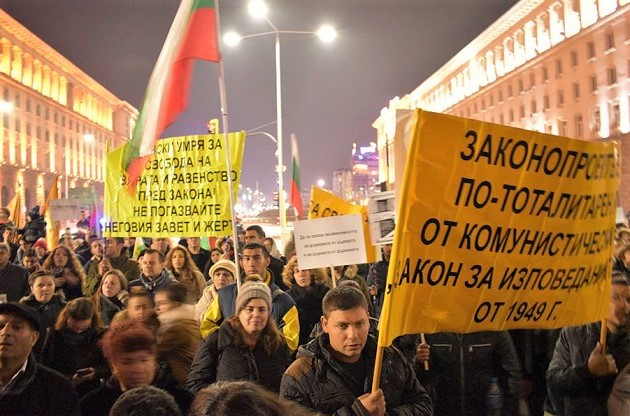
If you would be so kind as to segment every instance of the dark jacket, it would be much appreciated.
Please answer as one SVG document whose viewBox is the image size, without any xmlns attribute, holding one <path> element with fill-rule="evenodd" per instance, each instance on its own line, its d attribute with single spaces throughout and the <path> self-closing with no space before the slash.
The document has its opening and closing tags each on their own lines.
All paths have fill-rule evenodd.
<svg viewBox="0 0 630 416">
<path fill-rule="evenodd" d="M 151 298 L 153 299 L 155 292 L 160 288 L 170 283 L 175 280 L 172 274 L 165 268 L 161 271 L 161 275 L 157 279 L 151 280 L 142 274 L 141 274 L 139 278 L 135 280 L 129 282 L 128 286 L 128 290 L 130 294 L 137 293 L 148 293 Z"/>
<path fill-rule="evenodd" d="M 104 327 L 108 328 L 113 318 L 121 309 L 118 305 L 108 298 L 101 293 L 99 296 L 100 298 L 100 311 L 101 321 Z"/>
<path fill-rule="evenodd" d="M 26 241 L 34 243 L 38 238 L 46 236 L 46 222 L 43 217 L 40 213 L 39 206 L 37 205 L 32 208 L 26 212 L 27 217 L 30 217 L 30 221 L 26 222 L 25 227 L 19 232 L 22 234 Z"/>
<path fill-rule="evenodd" d="M 594 323 L 587 325 L 563 328 L 555 347 L 554 353 L 547 372 L 547 381 L 550 394 L 557 415 L 577 416 L 584 415 L 594 416 L 607 415 L 606 404 L 616 376 L 600 378 L 592 376 L 588 370 L 587 362 L 590 355 L 599 340 L 601 323 Z M 618 369 L 623 369 L 630 361 L 630 335 L 624 332 L 614 334 L 608 333 L 606 352 L 614 357 Z"/>
<path fill-rule="evenodd" d="M 281 383 L 280 396 L 298 403 L 308 408 L 327 414 L 339 416 L 363 416 L 369 414 L 357 398 L 364 393 L 371 391 L 373 369 L 377 348 L 376 341 L 369 336 L 362 353 L 367 365 L 365 380 L 355 380 L 332 356 L 328 349 L 330 342 L 327 334 L 322 334 L 305 346 L 300 347 L 296 361 L 287 369 Z M 431 401 L 427 393 L 419 383 L 411 366 L 405 359 L 399 350 L 394 347 L 389 347 L 384 350 L 380 383 L 380 387 L 384 393 L 388 415 L 428 416 L 433 415 Z M 354 387 L 358 385 L 363 387 L 358 393 Z"/>
<path fill-rule="evenodd" d="M 28 273 L 24 268 L 7 262 L 4 267 L 0 267 L 0 294 L 7 294 L 7 302 L 18 302 L 22 297 L 26 296 L 31 292 L 28 283 Z"/>
<path fill-rule="evenodd" d="M 39 363 L 42 362 L 42 353 L 46 337 L 49 333 L 48 330 L 53 328 L 61 311 L 66 306 L 66 301 L 60 296 L 55 294 L 48 303 L 44 304 L 38 302 L 32 294 L 27 297 L 20 300 L 20 302 L 32 307 L 38 311 L 40 319 L 41 325 L 40 335 L 32 351 Z"/>
<path fill-rule="evenodd" d="M 76 387 L 81 396 L 94 388 L 100 387 L 100 379 L 108 377 L 110 373 L 109 368 L 98 344 L 101 336 L 93 327 L 81 333 L 77 334 L 67 329 L 60 331 L 52 329 L 44 347 L 43 354 L 43 364 L 61 373 L 70 379 L 78 369 L 88 368 L 93 367 L 96 372 L 95 378 L 91 380 L 77 385 Z"/>
<path fill-rule="evenodd" d="M 287 293 L 294 299 L 298 311 L 300 330 L 299 341 L 299 345 L 303 345 L 307 343 L 314 326 L 319 322 L 322 315 L 322 300 L 329 289 L 326 285 L 318 284 L 312 286 L 309 291 L 295 284 Z"/>
<path fill-rule="evenodd" d="M 28 360 L 26 371 L 17 377 L 16 384 L 5 394 L 0 394 L 0 416 L 80 416 L 79 396 L 69 380 L 57 372 L 37 363 L 32 354 Z"/>
<path fill-rule="evenodd" d="M 509 334 L 505 332 L 480 332 L 465 334 L 446 333 L 426 334 L 426 341 L 430 346 L 429 372 L 415 360 L 415 346 L 413 350 L 413 357 L 418 378 L 431 394 L 436 415 L 483 416 L 487 415 L 486 402 L 488 390 L 492 376 L 497 377 L 503 395 L 503 415 L 510 416 L 517 415 L 521 380 L 520 366 L 517 355 Z"/>
<path fill-rule="evenodd" d="M 85 395 L 80 402 L 82 414 L 85 416 L 108 416 L 111 408 L 117 400 L 122 394 L 119 383 L 115 377 L 111 376 L 102 386 Z M 164 390 L 171 395 L 172 395 L 183 415 L 187 414 L 193 399 L 193 395 L 188 391 L 184 389 L 177 383 L 164 366 L 161 366 L 157 373 L 156 377 L 151 385 Z M 149 409 L 147 409 L 147 414 L 151 414 Z"/>
<path fill-rule="evenodd" d="M 282 376 L 289 363 L 290 352 L 285 343 L 276 351 L 270 355 L 259 342 L 252 351 L 244 345 L 236 331 L 229 322 L 224 321 L 220 328 L 205 339 L 202 343 L 194 359 L 187 381 L 188 389 L 195 394 L 200 390 L 216 381 L 250 380 L 258 383 L 269 390 L 278 393 Z"/>
</svg>

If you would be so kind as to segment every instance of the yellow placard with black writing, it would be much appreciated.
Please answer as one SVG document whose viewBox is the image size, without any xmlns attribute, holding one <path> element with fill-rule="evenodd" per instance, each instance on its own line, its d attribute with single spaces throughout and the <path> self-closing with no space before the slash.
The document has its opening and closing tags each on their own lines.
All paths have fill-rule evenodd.
<svg viewBox="0 0 630 416">
<path fill-rule="evenodd" d="M 408 151 L 381 323 L 379 345 L 387 346 L 400 334 L 447 332 L 465 333 L 479 331 L 524 328 L 554 328 L 597 321 L 605 317 L 608 305 L 617 195 L 620 182 L 619 143 L 581 141 L 499 125 L 416 110 Z"/>
<path fill-rule="evenodd" d="M 377 261 L 376 254 L 377 252 L 375 247 L 371 245 L 369 225 L 367 217 L 367 207 L 354 204 L 337 196 L 331 192 L 312 185 L 309 208 L 308 219 L 322 218 L 332 216 L 358 214 L 362 215 L 367 262 L 370 263 Z"/>
<path fill-rule="evenodd" d="M 224 134 L 211 134 L 160 139 L 156 144 L 154 154 L 146 160 L 135 188 L 129 186 L 129 177 L 122 164 L 126 144 L 108 153 L 106 175 L 103 234 L 107 236 L 116 237 L 135 236 L 170 237 L 179 236 L 183 237 L 224 236 L 232 232 L 231 208 L 229 198 L 228 173 Z M 246 132 L 229 133 L 231 165 L 231 176 L 235 199 L 241 174 L 241 166 Z"/>
</svg>

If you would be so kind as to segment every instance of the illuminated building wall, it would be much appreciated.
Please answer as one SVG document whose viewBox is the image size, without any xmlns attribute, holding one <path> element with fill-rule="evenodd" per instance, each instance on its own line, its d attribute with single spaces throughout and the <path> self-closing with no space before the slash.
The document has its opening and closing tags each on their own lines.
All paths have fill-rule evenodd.
<svg viewBox="0 0 630 416">
<path fill-rule="evenodd" d="M 394 144 L 397 111 L 418 108 L 585 140 L 619 140 L 622 148 L 622 175 L 621 204 L 625 211 L 630 210 L 630 77 L 630 0 L 522 0 L 413 91 L 402 98 L 394 97 L 373 125 L 377 131 L 380 160 L 379 181 L 386 181 L 390 190 L 395 188 Z"/>
<path fill-rule="evenodd" d="M 113 149 L 129 139 L 131 130 L 137 117 L 137 110 L 128 103 L 119 99 L 7 14 L 0 9 L 0 205 L 5 206 L 18 190 L 23 198 L 22 204 L 28 208 L 37 204 L 42 205 L 55 177 L 61 174 L 59 194 L 64 198 L 66 187 L 94 187 L 98 195 L 102 196 L 103 188 L 106 141 Z"/>
</svg>

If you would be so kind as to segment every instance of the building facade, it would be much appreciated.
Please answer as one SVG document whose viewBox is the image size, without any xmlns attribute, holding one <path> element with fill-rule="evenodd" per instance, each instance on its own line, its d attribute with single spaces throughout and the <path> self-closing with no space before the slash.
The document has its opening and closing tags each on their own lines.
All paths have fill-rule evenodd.
<svg viewBox="0 0 630 416">
<path fill-rule="evenodd" d="M 620 203 L 626 212 L 630 207 L 630 0 L 522 0 L 413 91 L 402 98 L 395 97 L 372 125 L 377 129 L 379 160 L 379 181 L 386 181 L 390 190 L 395 188 L 395 141 L 397 120 L 404 116 L 405 110 L 418 108 L 584 140 L 618 140 L 621 144 L 622 173 Z"/>
<path fill-rule="evenodd" d="M 70 188 L 81 187 L 93 187 L 98 195 L 102 196 L 105 171 L 104 165 L 107 142 L 113 149 L 129 139 L 138 111 L 128 103 L 119 99 L 6 13 L 0 9 L 0 205 L 5 206 L 17 192 L 22 198 L 22 205 L 28 209 L 37 204 L 42 205 L 55 178 L 60 175 L 58 195 L 66 197 Z"/>
</svg>

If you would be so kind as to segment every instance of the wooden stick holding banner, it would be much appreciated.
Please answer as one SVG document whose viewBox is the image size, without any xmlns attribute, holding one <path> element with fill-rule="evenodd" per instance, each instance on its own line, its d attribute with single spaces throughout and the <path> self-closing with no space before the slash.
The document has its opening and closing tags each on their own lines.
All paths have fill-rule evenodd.
<svg viewBox="0 0 630 416">
<path fill-rule="evenodd" d="M 330 266 L 331 274 L 331 278 L 332 286 L 334 289 L 337 285 L 334 267 L 336 266 L 332 265 Z"/>
<path fill-rule="evenodd" d="M 426 341 L 424 333 L 420 333 L 421 344 L 426 344 Z M 424 367 L 425 371 L 428 371 L 429 369 L 429 362 L 427 361 L 424 362 Z"/>
<path fill-rule="evenodd" d="M 607 326 L 606 321 L 604 318 L 601 322 L 600 336 L 599 340 L 602 350 L 602 354 L 604 355 L 606 354 L 606 350 L 607 330 Z"/>
</svg>

